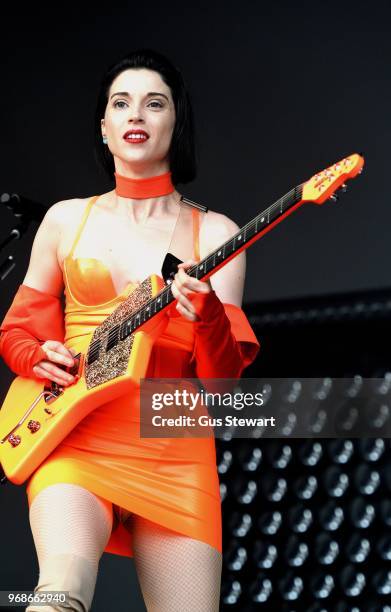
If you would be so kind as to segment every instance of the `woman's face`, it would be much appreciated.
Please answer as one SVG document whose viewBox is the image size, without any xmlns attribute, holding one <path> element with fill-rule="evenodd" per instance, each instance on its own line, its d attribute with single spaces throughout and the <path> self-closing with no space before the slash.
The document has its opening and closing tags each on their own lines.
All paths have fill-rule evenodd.
<svg viewBox="0 0 391 612">
<path fill-rule="evenodd" d="M 104 117 L 102 121 L 102 135 L 107 137 L 108 141 L 107 145 L 113 155 L 116 171 L 121 174 L 128 170 L 133 168 L 138 172 L 146 171 L 155 174 L 162 173 L 169 170 L 168 154 L 175 123 L 175 109 L 170 88 L 165 83 L 159 73 L 145 68 L 141 69 L 128 69 L 119 74 L 114 80 L 111 85 Z"/>
</svg>

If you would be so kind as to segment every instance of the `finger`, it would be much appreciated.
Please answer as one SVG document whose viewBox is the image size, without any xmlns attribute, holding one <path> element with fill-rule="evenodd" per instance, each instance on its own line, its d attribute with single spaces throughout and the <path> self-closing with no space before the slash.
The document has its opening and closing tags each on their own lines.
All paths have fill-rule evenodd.
<svg viewBox="0 0 391 612">
<path fill-rule="evenodd" d="M 64 344 L 59 343 L 56 352 L 59 354 L 63 356 L 67 359 L 67 365 L 73 365 L 74 359 L 73 361 L 73 356 L 69 349 L 63 345 Z"/>
<path fill-rule="evenodd" d="M 192 309 L 192 305 L 190 300 L 186 297 L 187 295 L 192 293 L 192 289 L 186 289 L 186 288 L 182 286 L 178 287 L 177 281 L 173 281 L 170 286 L 171 288 L 172 293 L 175 299 L 179 300 L 177 301 L 182 301 L 183 305 Z"/>
<path fill-rule="evenodd" d="M 45 342 L 42 346 L 43 349 L 46 350 L 48 349 L 54 351 L 54 352 L 62 355 L 67 358 L 68 358 L 68 361 L 71 360 L 71 363 L 67 363 L 67 365 L 73 365 L 73 356 L 71 352 L 65 345 L 58 341 L 57 341 L 50 340 Z"/>
<path fill-rule="evenodd" d="M 44 348 L 44 350 L 49 360 L 58 363 L 60 363 L 66 366 L 72 366 L 74 362 L 73 357 L 68 356 L 68 352 L 65 356 L 63 352 L 58 352 L 58 348 L 54 350 L 49 348 Z"/>
<path fill-rule="evenodd" d="M 178 303 L 183 307 L 190 313 L 195 314 L 196 311 L 194 306 L 191 301 L 186 297 L 184 295 L 180 295 L 178 298 Z"/>
<path fill-rule="evenodd" d="M 54 364 L 49 361 L 44 361 L 40 363 L 40 364 L 44 371 L 55 377 L 60 380 L 61 383 L 69 384 L 69 383 L 73 382 L 75 377 L 58 367 Z"/>
<path fill-rule="evenodd" d="M 73 377 L 62 370 L 58 368 L 49 362 L 45 361 L 42 361 L 33 368 L 35 375 L 41 378 L 49 379 L 58 384 L 66 386 L 75 381 Z"/>
<path fill-rule="evenodd" d="M 191 293 L 192 289 L 188 287 L 187 288 L 185 284 L 186 282 L 186 276 L 184 280 L 179 276 L 178 272 L 174 279 L 172 285 L 174 286 L 173 295 L 176 297 L 181 294 L 186 295 L 190 293 Z"/>
<path fill-rule="evenodd" d="M 191 321 L 194 321 L 199 320 L 198 314 L 197 316 L 195 312 L 189 312 L 187 308 L 185 308 L 179 301 L 176 307 L 177 309 L 180 313 L 182 315 L 187 319 Z"/>
<path fill-rule="evenodd" d="M 197 262 L 196 263 L 193 259 L 189 259 L 185 261 L 178 264 L 178 269 L 180 268 L 184 268 L 186 269 L 196 264 Z"/>
<path fill-rule="evenodd" d="M 192 291 L 203 293 L 209 292 L 209 287 L 208 283 L 195 278 L 190 276 L 182 269 L 177 273 L 176 277 L 178 277 L 178 284 L 182 287 L 186 287 L 186 294 Z"/>
<path fill-rule="evenodd" d="M 177 301 L 182 303 L 184 307 L 189 308 L 193 311 L 193 308 L 191 302 L 186 296 L 187 294 L 191 293 L 191 290 L 187 289 L 181 285 L 182 286 L 178 286 L 177 281 L 174 280 L 171 284 L 171 290 L 174 297 Z"/>
</svg>

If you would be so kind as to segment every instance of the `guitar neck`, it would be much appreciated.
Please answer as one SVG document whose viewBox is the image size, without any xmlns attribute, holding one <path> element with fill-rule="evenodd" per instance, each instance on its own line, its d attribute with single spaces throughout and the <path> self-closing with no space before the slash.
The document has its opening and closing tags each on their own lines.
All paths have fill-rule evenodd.
<svg viewBox="0 0 391 612">
<path fill-rule="evenodd" d="M 225 265 L 242 251 L 247 248 L 290 214 L 303 203 L 302 196 L 302 184 L 291 190 L 244 226 L 233 236 L 223 244 L 191 268 L 187 269 L 187 274 L 200 280 L 207 279 L 219 269 Z M 131 333 L 156 314 L 169 306 L 175 300 L 169 285 L 147 302 L 128 319 L 120 324 L 119 338 L 124 339 Z"/>
</svg>

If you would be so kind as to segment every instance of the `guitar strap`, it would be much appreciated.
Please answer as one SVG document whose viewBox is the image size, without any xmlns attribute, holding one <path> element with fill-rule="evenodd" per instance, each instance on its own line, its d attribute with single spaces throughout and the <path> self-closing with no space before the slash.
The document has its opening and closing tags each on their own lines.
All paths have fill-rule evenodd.
<svg viewBox="0 0 391 612">
<path fill-rule="evenodd" d="M 168 249 L 168 251 L 163 262 L 161 274 L 166 284 L 173 279 L 177 271 L 178 264 L 188 259 L 199 261 L 200 257 L 198 244 L 199 234 L 199 229 L 208 210 L 206 206 L 202 205 L 182 196 L 180 203 L 180 209 Z"/>
</svg>

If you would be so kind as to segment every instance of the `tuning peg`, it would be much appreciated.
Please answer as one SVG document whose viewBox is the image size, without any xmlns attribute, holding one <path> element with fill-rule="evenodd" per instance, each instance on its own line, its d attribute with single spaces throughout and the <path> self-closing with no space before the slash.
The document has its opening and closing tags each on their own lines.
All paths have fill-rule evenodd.
<svg viewBox="0 0 391 612">
<path fill-rule="evenodd" d="M 340 190 L 344 193 L 346 192 L 348 187 L 347 186 L 345 183 L 343 183 L 340 188 Z"/>
<path fill-rule="evenodd" d="M 337 202 L 338 200 L 338 196 L 335 194 L 331 194 L 333 195 L 330 195 L 329 199 L 334 202 Z"/>
</svg>

